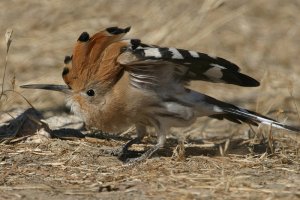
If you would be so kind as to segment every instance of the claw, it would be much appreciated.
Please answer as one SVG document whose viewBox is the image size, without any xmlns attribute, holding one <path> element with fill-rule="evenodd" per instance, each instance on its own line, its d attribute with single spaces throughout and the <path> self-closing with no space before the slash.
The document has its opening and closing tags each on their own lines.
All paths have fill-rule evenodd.
<svg viewBox="0 0 300 200">
<path fill-rule="evenodd" d="M 159 148 L 160 150 L 161 146 L 160 144 L 156 144 L 156 145 L 152 147 L 144 153 L 139 157 L 135 158 L 130 158 L 126 159 L 126 161 L 125 162 L 130 165 L 133 164 L 135 164 L 143 162 L 152 156 L 154 152 L 155 153 Z"/>
</svg>

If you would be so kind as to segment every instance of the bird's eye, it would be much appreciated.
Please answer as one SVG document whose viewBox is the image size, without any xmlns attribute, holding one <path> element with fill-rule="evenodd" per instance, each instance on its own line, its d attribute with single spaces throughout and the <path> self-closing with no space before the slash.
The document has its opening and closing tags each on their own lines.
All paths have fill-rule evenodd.
<svg viewBox="0 0 300 200">
<path fill-rule="evenodd" d="M 85 93 L 89 96 L 94 96 L 95 94 L 94 90 L 91 89 L 89 90 Z"/>
</svg>

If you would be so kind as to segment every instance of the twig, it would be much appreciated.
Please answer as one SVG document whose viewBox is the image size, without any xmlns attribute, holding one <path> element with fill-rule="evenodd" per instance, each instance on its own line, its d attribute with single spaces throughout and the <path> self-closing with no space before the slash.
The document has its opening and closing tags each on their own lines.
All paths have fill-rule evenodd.
<svg viewBox="0 0 300 200">
<path fill-rule="evenodd" d="M 289 85 L 289 86 L 288 90 L 290 94 L 291 98 L 292 96 L 292 101 L 294 105 L 298 116 L 298 120 L 300 121 L 300 115 L 297 104 L 293 95 L 293 84 L 290 80 Z"/>
<path fill-rule="evenodd" d="M 8 60 L 8 54 L 9 50 L 12 40 L 12 35 L 13 31 L 12 29 L 8 29 L 5 34 L 5 39 L 7 47 L 6 50 L 5 64 L 4 69 L 2 80 L 2 84 L 1 89 L 0 99 L 2 99 L 2 95 L 3 96 L 5 91 L 4 90 L 4 84 L 6 72 Z"/>
</svg>

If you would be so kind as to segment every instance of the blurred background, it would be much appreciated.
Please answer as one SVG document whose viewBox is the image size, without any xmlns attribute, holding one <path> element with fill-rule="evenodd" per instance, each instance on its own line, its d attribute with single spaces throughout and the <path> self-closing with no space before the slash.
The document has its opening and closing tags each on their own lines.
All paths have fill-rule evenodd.
<svg viewBox="0 0 300 200">
<path fill-rule="evenodd" d="M 144 43 L 193 50 L 223 57 L 239 65 L 243 72 L 261 81 L 261 86 L 257 88 L 243 88 L 235 86 L 202 82 L 192 83 L 191 87 L 216 98 L 236 104 L 282 120 L 287 120 L 299 124 L 297 106 L 300 107 L 300 68 L 299 64 L 300 46 L 300 0 L 294 0 L 254 0 L 250 1 L 246 0 L 195 0 L 191 1 L 179 0 L 166 1 L 160 0 L 143 1 L 137 0 L 124 1 L 120 0 L 90 0 L 80 1 L 66 0 L 62 1 L 56 0 L 13 0 L 9 1 L 0 1 L 1 13 L 0 29 L 3 37 L 0 48 L 1 65 L 0 78 L 3 74 L 6 51 L 6 46 L 4 36 L 6 29 L 13 28 L 13 39 L 9 53 L 9 58 L 4 86 L 7 90 L 13 88 L 23 95 L 39 110 L 56 114 L 66 110 L 64 103 L 64 95 L 59 93 L 36 90 L 28 90 L 20 89 L 18 85 L 33 83 L 52 83 L 59 84 L 63 83 L 61 76 L 64 56 L 71 54 L 72 48 L 78 37 L 84 30 L 92 34 L 107 27 L 116 26 L 122 27 L 131 26 L 132 28 L 127 37 L 141 39 Z M 29 107 L 27 103 L 17 95 L 10 93 L 7 99 L 1 99 L 1 111 L 7 111 L 17 108 Z"/>
</svg>

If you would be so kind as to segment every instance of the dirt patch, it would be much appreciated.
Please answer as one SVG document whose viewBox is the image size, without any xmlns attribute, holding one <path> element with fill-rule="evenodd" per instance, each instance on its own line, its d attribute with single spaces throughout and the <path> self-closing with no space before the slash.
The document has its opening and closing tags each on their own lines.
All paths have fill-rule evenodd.
<svg viewBox="0 0 300 200">
<path fill-rule="evenodd" d="M 111 152 L 121 147 L 134 134 L 128 133 L 122 136 L 107 133 L 82 131 L 69 129 L 83 134 L 74 134 L 70 137 L 72 132 L 65 129 L 57 129 L 52 132 L 61 134 L 59 136 L 52 134 L 56 138 L 48 138 L 44 135 L 33 135 L 29 137 L 17 138 L 0 145 L 0 160 L 1 172 L 0 187 L 3 199 L 30 199 L 34 198 L 41 199 L 45 198 L 56 199 L 92 199 L 96 198 L 105 199 L 149 199 L 153 198 L 184 199 L 220 197 L 241 198 L 299 198 L 300 169 L 299 144 L 295 140 L 283 135 L 271 139 L 261 132 L 254 138 L 227 137 L 221 136 L 209 138 L 189 137 L 183 145 L 178 145 L 175 137 L 169 137 L 166 147 L 157 152 L 152 158 L 143 163 L 131 165 L 125 163 L 116 157 L 111 155 Z M 155 138 L 149 135 L 142 144 L 134 146 L 131 150 L 135 152 L 136 157 L 151 145 L 155 144 Z M 174 130 L 174 134 L 178 134 L 180 130 Z M 37 141 L 37 137 L 43 137 Z M 63 119 L 58 117 L 57 121 Z"/>
</svg>

